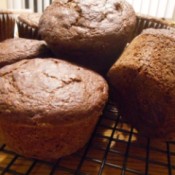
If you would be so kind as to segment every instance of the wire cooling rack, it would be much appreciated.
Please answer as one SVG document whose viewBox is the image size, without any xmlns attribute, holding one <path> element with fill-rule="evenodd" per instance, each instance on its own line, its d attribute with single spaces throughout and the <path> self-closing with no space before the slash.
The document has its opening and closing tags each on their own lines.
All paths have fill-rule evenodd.
<svg viewBox="0 0 175 175">
<path fill-rule="evenodd" d="M 0 175 L 175 175 L 175 142 L 163 142 L 156 140 L 151 140 L 139 135 L 136 130 L 125 123 L 123 123 L 119 114 L 117 110 L 110 101 L 107 105 L 103 115 L 100 119 L 89 142 L 85 147 L 74 154 L 71 155 L 58 160 L 57 162 L 53 163 L 26 158 L 16 154 L 10 150 L 4 144 L 0 144 Z"/>
</svg>

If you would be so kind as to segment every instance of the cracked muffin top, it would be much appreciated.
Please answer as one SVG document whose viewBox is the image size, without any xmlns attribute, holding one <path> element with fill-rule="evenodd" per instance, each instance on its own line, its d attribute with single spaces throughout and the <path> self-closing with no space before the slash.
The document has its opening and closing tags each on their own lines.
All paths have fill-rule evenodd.
<svg viewBox="0 0 175 175">
<path fill-rule="evenodd" d="M 62 123 L 69 121 L 82 120 L 80 119 L 88 116 L 101 113 L 104 105 L 108 97 L 108 86 L 105 80 L 99 75 L 91 71 L 61 60 L 52 58 L 44 59 L 36 58 L 38 59 L 25 60 L 3 67 L 0 71 L 0 117 L 8 117 L 16 122 L 21 121 L 31 124 L 44 123 L 42 124 L 53 123 Z"/>
<path fill-rule="evenodd" d="M 134 10 L 130 4 L 123 0 L 57 0 L 47 7 L 40 19 L 39 26 L 39 32 L 41 36 L 48 44 L 57 57 L 62 56 L 60 57 L 71 58 L 68 60 L 74 61 L 90 68 L 94 67 L 94 65 L 100 65 L 101 68 L 110 67 L 114 62 L 117 56 L 121 53 L 132 33 L 135 27 L 136 21 L 136 16 Z M 91 62 L 93 63 L 89 66 L 87 66 Z"/>
<path fill-rule="evenodd" d="M 121 0 L 95 0 L 97 1 L 91 0 L 60 0 L 58 1 L 54 1 L 46 10 L 41 18 L 40 23 L 40 31 L 46 40 L 50 37 L 50 31 L 53 38 L 51 39 L 69 40 L 73 38 L 75 39 L 79 38 L 81 40 L 83 35 L 86 35 L 88 37 L 97 37 L 106 34 L 110 36 L 112 33 L 116 33 L 124 34 L 128 32 L 135 22 L 135 14 L 130 4 L 125 1 Z M 59 34 L 59 38 L 53 37 Z"/>
</svg>

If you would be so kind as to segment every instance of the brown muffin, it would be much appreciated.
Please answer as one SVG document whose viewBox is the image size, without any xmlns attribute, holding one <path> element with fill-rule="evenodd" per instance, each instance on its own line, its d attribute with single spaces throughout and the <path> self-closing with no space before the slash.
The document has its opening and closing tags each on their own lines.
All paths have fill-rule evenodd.
<svg viewBox="0 0 175 175">
<path fill-rule="evenodd" d="M 117 62 L 113 65 L 108 74 L 109 81 L 114 88 L 116 93 L 115 98 L 118 100 L 119 108 L 124 118 L 126 119 L 143 134 L 150 137 L 159 137 L 165 140 L 170 140 L 175 139 L 175 68 L 175 31 L 166 29 L 146 29 L 142 34 L 135 38 L 122 55 Z"/>
<path fill-rule="evenodd" d="M 62 156 L 68 155 L 83 147 L 90 137 L 102 111 L 108 96 L 108 86 L 104 79 L 99 75 L 93 72 L 64 61 L 50 58 L 51 59 L 39 59 L 23 60 L 8 66 L 3 67 L 0 71 L 0 125 L 5 143 L 18 153 L 26 156 L 44 160 L 54 160 Z"/>
<path fill-rule="evenodd" d="M 165 21 L 164 19 L 151 16 L 141 14 L 137 14 L 137 23 L 133 34 L 131 38 L 131 40 L 138 35 L 145 29 L 149 28 L 162 29 L 169 29 L 173 27 L 173 22 L 170 22 L 172 21 L 166 19 Z"/>
<path fill-rule="evenodd" d="M 47 44 L 43 41 L 34 40 L 28 39 L 19 38 L 16 38 L 12 39 L 8 39 L 0 43 L 0 67 L 10 64 L 23 59 L 27 59 L 39 57 L 47 57 L 48 55 L 52 55 L 52 54 L 49 48 L 48 50 Z"/>
<path fill-rule="evenodd" d="M 38 28 L 39 20 L 41 16 L 41 13 L 23 13 L 19 15 L 18 18 L 17 22 L 19 37 L 31 39 L 38 39 L 40 40 L 41 38 L 39 34 L 38 33 Z"/>
<path fill-rule="evenodd" d="M 98 0 L 94 1 L 90 0 L 82 1 L 84 0 L 75 0 L 69 1 L 61 0 L 59 1 L 54 1 L 44 12 L 40 19 L 39 27 L 39 31 L 43 39 L 47 42 L 49 46 L 57 56 L 61 56 L 67 58 L 67 59 L 82 65 L 100 72 L 106 72 L 109 68 L 114 62 L 125 46 L 129 37 L 132 33 L 135 26 L 136 21 L 136 17 L 133 9 L 130 4 L 125 1 L 121 0 L 114 0 L 104 1 Z"/>
<path fill-rule="evenodd" d="M 13 17 L 13 12 L 9 10 L 0 10 L 0 41 L 2 41 L 9 38 L 13 38 L 14 36 L 15 20 L 14 15 Z"/>
</svg>

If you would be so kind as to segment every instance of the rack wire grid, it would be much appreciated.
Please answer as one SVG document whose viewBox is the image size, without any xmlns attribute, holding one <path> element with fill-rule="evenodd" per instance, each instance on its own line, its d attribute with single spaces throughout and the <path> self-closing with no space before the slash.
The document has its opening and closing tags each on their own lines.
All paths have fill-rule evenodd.
<svg viewBox="0 0 175 175">
<path fill-rule="evenodd" d="M 53 163 L 23 157 L 15 153 L 2 143 L 0 145 L 0 174 L 3 175 L 175 175 L 175 142 L 165 142 L 158 140 L 152 140 L 141 135 L 133 128 L 123 121 L 115 106 L 112 102 L 109 102 L 106 107 L 103 114 L 100 119 L 87 145 L 76 153 L 62 158 Z"/>
</svg>

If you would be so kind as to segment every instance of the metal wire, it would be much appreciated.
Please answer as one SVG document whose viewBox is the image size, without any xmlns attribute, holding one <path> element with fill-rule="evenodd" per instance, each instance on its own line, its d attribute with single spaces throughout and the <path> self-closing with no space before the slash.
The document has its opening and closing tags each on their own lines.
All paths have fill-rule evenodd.
<svg viewBox="0 0 175 175">
<path fill-rule="evenodd" d="M 87 156 L 87 154 L 93 139 L 95 136 L 95 134 L 97 130 L 99 123 L 100 125 L 101 119 L 101 117 L 96 127 L 95 128 L 94 132 L 90 140 L 89 139 L 89 143 L 88 143 L 83 155 L 82 156 L 82 157 L 79 163 L 75 172 L 75 175 L 79 175 L 80 174 L 80 170 L 82 166 L 86 156 Z"/>
<path fill-rule="evenodd" d="M 121 175 L 125 175 L 126 165 L 127 167 L 127 162 L 129 151 L 130 146 L 131 142 L 131 140 L 133 132 L 133 128 L 131 128 L 131 132 L 130 132 L 128 141 L 127 146 L 124 157 L 123 165 L 122 168 L 123 166 L 122 170 Z"/>
<path fill-rule="evenodd" d="M 25 175 L 29 175 L 35 166 L 37 162 L 37 160 L 33 160 L 33 162 L 26 172 Z"/>
<path fill-rule="evenodd" d="M 101 164 L 100 170 L 98 174 L 99 175 L 101 175 L 103 171 L 104 166 L 106 162 L 107 157 L 110 147 L 112 140 L 114 136 L 115 130 L 119 122 L 119 117 L 118 117 L 115 123 L 111 136 L 109 140 L 109 142 L 106 149 L 103 159 L 102 163 Z"/>
<path fill-rule="evenodd" d="M 149 137 L 147 141 L 146 152 L 146 158 L 145 171 L 145 175 L 148 175 L 149 170 L 149 166 L 150 158 L 149 159 L 150 153 L 150 140 Z"/>
<path fill-rule="evenodd" d="M 58 164 L 60 161 L 61 160 L 57 160 L 53 166 L 49 174 L 50 175 L 54 175 L 55 172 L 58 166 Z"/>
<path fill-rule="evenodd" d="M 2 175 L 4 175 L 10 168 L 17 159 L 17 158 L 20 156 L 16 155 L 14 157 L 4 169 L 1 174 Z"/>
<path fill-rule="evenodd" d="M 113 104 L 109 103 L 106 107 L 104 114 L 99 121 L 90 140 L 83 151 L 74 155 L 79 158 L 77 164 L 74 168 L 70 166 L 62 164 L 63 158 L 54 163 L 47 162 L 43 161 L 39 161 L 34 159 L 27 159 L 15 154 L 4 145 L 0 143 L 0 155 L 4 154 L 11 157 L 6 166 L 2 166 L 0 162 L 0 175 L 4 175 L 8 174 L 15 175 L 32 175 L 34 170 L 39 166 L 46 166 L 50 169 L 47 175 L 59 174 L 60 171 L 66 174 L 79 175 L 89 175 L 94 174 L 99 175 L 103 175 L 106 167 L 114 169 L 118 174 L 125 175 L 131 173 L 134 175 L 148 175 L 152 174 L 152 169 L 151 171 L 150 165 L 154 165 L 167 169 L 168 174 L 162 174 L 165 175 L 172 175 L 175 170 L 175 165 L 174 158 L 172 162 L 172 157 L 175 157 L 175 142 L 161 143 L 165 145 L 165 149 L 156 145 L 152 145 L 151 139 L 143 138 L 147 141 L 143 143 L 132 142 L 133 135 L 139 135 L 135 133 L 133 127 L 129 130 L 124 128 L 120 128 L 121 124 L 121 118 Z M 24 172 L 19 172 L 18 169 L 13 169 L 13 165 L 21 158 L 24 159 L 24 162 L 27 161 L 31 162 Z M 130 158 L 138 161 L 139 162 L 143 162 L 145 166 L 141 169 L 137 169 L 134 167 L 128 167 L 128 163 L 130 163 Z M 158 159 L 154 159 L 150 156 L 154 153 L 153 152 L 162 154 L 167 157 L 167 161 L 161 162 L 163 161 Z M 95 165 L 98 165 L 99 169 L 97 170 L 90 169 L 90 167 L 84 169 L 87 161 Z M 123 134 L 128 136 L 128 140 L 121 140 L 118 136 L 116 139 L 115 134 L 117 131 Z M 90 150 L 103 152 L 103 156 L 100 158 L 90 154 L 89 153 Z M 136 155 L 131 152 L 133 148 L 137 150 L 138 148 L 147 154 L 143 157 L 145 155 Z M 115 159 L 122 157 L 123 161 L 122 159 L 120 162 L 108 160 L 108 155 L 112 155 Z M 105 135 L 101 132 L 99 132 L 99 129 L 110 130 L 111 135 Z M 111 147 L 112 142 L 120 146 Z M 102 140 L 104 140 L 105 138 L 106 144 L 102 144 Z M 94 139 L 100 139 L 99 142 L 94 141 Z M 127 148 L 122 148 L 123 143 Z M 109 175 L 114 175 L 113 173 Z M 95 171 L 93 174 L 92 171 Z M 112 123 L 112 125 L 108 123 Z"/>
<path fill-rule="evenodd" d="M 172 170 L 171 163 L 171 159 L 170 148 L 169 144 L 171 143 L 167 142 L 167 157 L 168 165 L 168 169 L 169 175 L 172 175 Z"/>
</svg>

